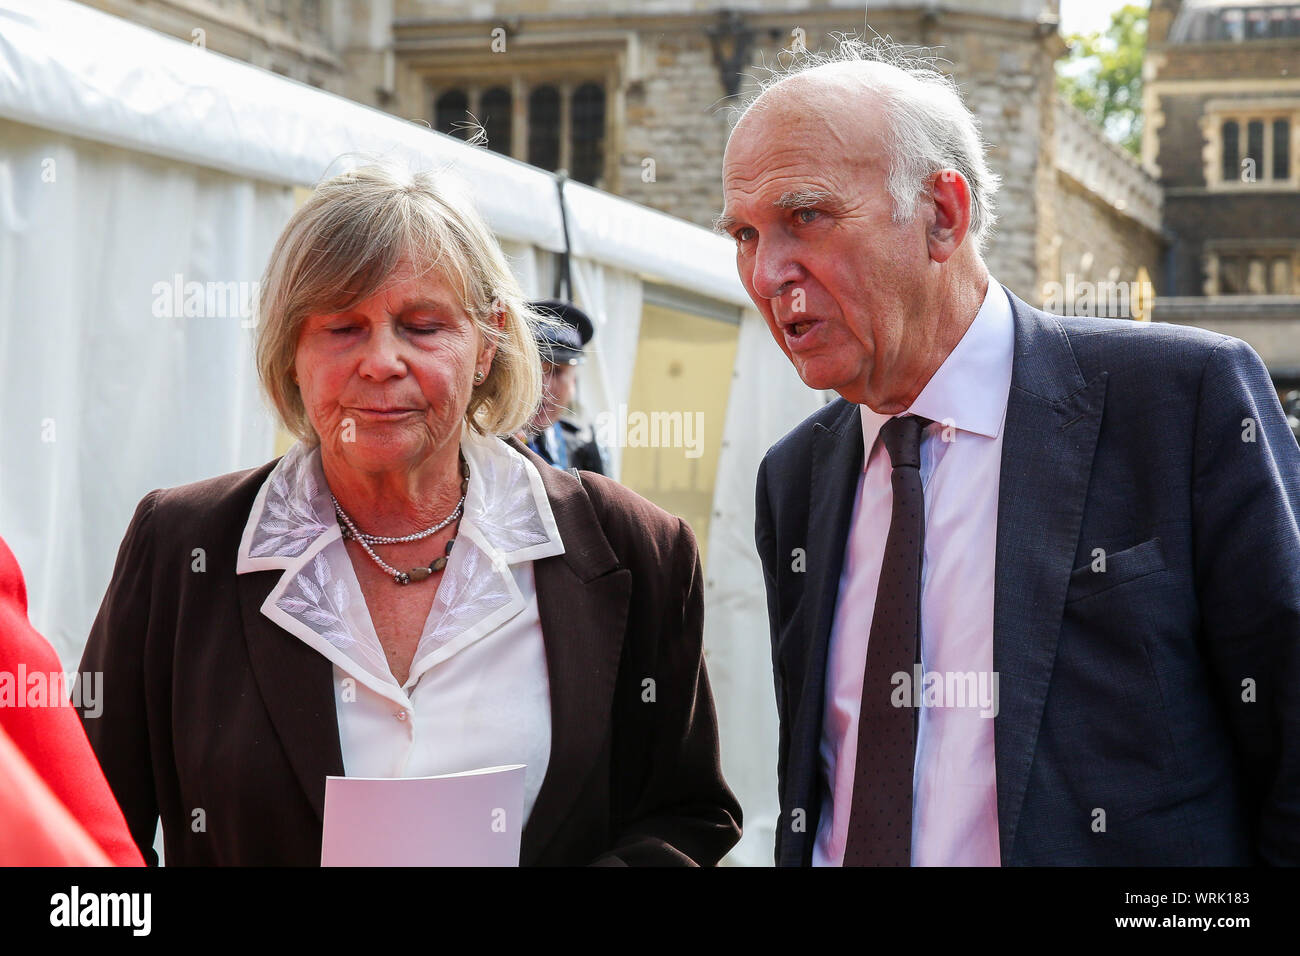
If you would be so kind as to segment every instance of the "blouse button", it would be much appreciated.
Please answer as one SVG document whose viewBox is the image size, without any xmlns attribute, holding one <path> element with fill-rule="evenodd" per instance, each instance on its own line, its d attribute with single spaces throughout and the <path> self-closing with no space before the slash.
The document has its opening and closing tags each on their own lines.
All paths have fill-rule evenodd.
<svg viewBox="0 0 1300 956">
<path fill-rule="evenodd" d="M 407 710 L 400 710 L 393 715 L 399 720 L 404 721 L 407 719 Z"/>
</svg>

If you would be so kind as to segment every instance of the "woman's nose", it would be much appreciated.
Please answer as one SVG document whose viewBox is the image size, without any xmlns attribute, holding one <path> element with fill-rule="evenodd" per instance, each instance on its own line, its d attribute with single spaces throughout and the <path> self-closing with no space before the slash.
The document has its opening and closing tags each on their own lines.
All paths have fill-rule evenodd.
<svg viewBox="0 0 1300 956">
<path fill-rule="evenodd" d="M 376 380 L 382 380 L 393 377 L 400 377 L 406 373 L 406 363 L 402 355 L 404 343 L 386 323 L 372 327 L 363 346 L 363 353 L 359 369 L 361 376 Z"/>
</svg>

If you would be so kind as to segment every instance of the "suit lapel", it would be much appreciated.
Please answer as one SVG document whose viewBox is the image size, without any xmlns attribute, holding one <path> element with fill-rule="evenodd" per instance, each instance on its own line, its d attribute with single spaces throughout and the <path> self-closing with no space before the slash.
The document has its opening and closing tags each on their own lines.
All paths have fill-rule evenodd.
<svg viewBox="0 0 1300 956">
<path fill-rule="evenodd" d="M 237 578 L 243 630 L 254 677 L 281 744 L 319 820 L 323 822 L 325 776 L 344 774 L 334 696 L 332 663 L 315 650 L 273 623 L 259 610 L 282 574 L 277 570 L 239 574 Z"/>
<path fill-rule="evenodd" d="M 995 724 L 995 752 L 1000 848 L 1003 865 L 1009 864 L 1055 657 L 1069 577 L 1073 568 L 1106 390 L 1106 373 L 1085 382 L 1060 322 L 1026 305 L 1009 292 L 1015 324 L 1015 349 L 1003 444 L 997 522 L 994 618 L 994 669 L 999 675 L 1000 711 Z"/>
<path fill-rule="evenodd" d="M 820 743 L 824 705 L 826 662 L 846 544 L 850 530 L 855 496 L 864 453 L 858 406 L 847 402 L 829 429 L 818 422 L 813 425 L 809 510 L 806 540 L 809 608 L 814 610 L 810 627 L 781 639 L 788 641 L 797 634 L 804 643 L 783 649 L 788 675 L 801 675 L 802 679 L 787 776 L 801 786 L 800 801 L 807 801 L 809 822 L 797 847 L 798 857 L 788 862 L 810 864 L 821 804 L 818 788 L 820 777 Z"/>
<path fill-rule="evenodd" d="M 547 771 L 522 836 L 521 866 L 537 862 L 559 826 L 572 811 L 610 735 L 614 691 L 632 590 L 631 572 L 620 567 L 585 491 L 574 477 L 545 463 L 540 457 L 512 439 L 509 444 L 529 457 L 541 475 L 565 550 L 564 554 L 534 562 L 534 576 L 547 662 L 552 716 L 551 747 Z"/>
</svg>

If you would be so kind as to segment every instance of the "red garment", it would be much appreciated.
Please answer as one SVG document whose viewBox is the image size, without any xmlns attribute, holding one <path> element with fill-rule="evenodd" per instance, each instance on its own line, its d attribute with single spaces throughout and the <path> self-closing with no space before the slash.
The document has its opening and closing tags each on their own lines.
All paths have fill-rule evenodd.
<svg viewBox="0 0 1300 956">
<path fill-rule="evenodd" d="M 4 731 L 0 729 L 0 866 L 110 866 L 111 862 L 103 851 L 56 797 Z"/>
<path fill-rule="evenodd" d="M 7 545 L 0 538 L 0 682 L 0 726 L 47 787 L 96 842 L 112 862 L 118 865 L 145 865 L 86 736 L 80 718 L 64 696 L 72 688 L 60 686 L 63 667 L 53 648 L 28 622 L 26 588 L 17 562 Z M 36 680 L 46 688 L 56 686 L 59 699 L 37 707 L 32 675 L 43 675 Z M 20 687 L 20 675 L 27 675 Z"/>
</svg>

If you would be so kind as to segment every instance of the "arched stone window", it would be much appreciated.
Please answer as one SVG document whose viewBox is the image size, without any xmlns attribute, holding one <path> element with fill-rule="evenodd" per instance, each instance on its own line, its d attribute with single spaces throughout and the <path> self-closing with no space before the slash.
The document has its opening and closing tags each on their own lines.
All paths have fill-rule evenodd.
<svg viewBox="0 0 1300 956">
<path fill-rule="evenodd" d="M 560 149 L 560 94 L 554 85 L 542 85 L 531 91 L 528 102 L 528 146 L 527 161 L 532 165 L 552 171 L 559 167 Z"/>
<path fill-rule="evenodd" d="M 468 119 L 468 98 L 465 92 L 459 89 L 452 89 L 441 94 L 437 99 L 435 105 L 435 129 L 440 132 L 449 134 L 465 140 L 467 135 L 464 125 Z"/>
<path fill-rule="evenodd" d="M 512 155 L 512 96 L 510 90 L 504 87 L 495 87 L 484 92 L 481 98 L 479 119 L 487 135 L 487 146 L 494 151 L 507 156 Z"/>
<path fill-rule="evenodd" d="M 605 91 L 599 84 L 589 82 L 581 85 L 574 91 L 571 102 L 571 122 L 572 178 L 589 185 L 597 185 L 603 171 L 605 120 Z"/>
</svg>

